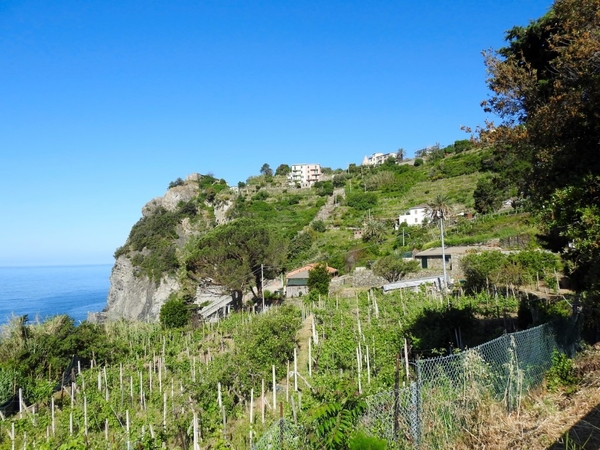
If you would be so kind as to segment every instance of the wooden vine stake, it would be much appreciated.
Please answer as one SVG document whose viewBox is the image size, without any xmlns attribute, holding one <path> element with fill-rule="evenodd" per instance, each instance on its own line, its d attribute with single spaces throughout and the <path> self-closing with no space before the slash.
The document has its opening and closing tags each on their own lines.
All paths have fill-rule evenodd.
<svg viewBox="0 0 600 450">
<path fill-rule="evenodd" d="M 51 426 L 52 434 L 54 437 L 55 433 L 55 410 L 54 397 L 52 397 L 51 400 Z"/>
<path fill-rule="evenodd" d="M 252 426 L 253 422 L 253 418 L 254 400 L 254 390 L 253 388 L 251 389 L 250 404 L 249 418 L 250 422 L 249 422 Z"/>
<path fill-rule="evenodd" d="M 295 346 L 294 351 L 294 391 L 297 392 L 298 390 L 297 370 L 297 349 Z"/>
<path fill-rule="evenodd" d="M 262 381 L 261 390 L 261 423 L 264 424 L 265 422 L 265 381 L 263 377 Z"/>
<path fill-rule="evenodd" d="M 404 349 L 405 363 L 406 379 L 408 382 L 409 378 L 409 369 L 408 350 L 407 341 L 405 337 L 404 342 Z"/>
<path fill-rule="evenodd" d="M 358 384 L 359 394 L 363 395 L 362 394 L 361 377 L 361 366 L 360 353 L 358 347 L 356 348 L 357 366 Z"/>
<path fill-rule="evenodd" d="M 276 376 L 275 365 L 272 365 L 272 385 L 273 411 L 275 411 L 276 407 L 276 396 L 277 398 L 276 389 L 277 385 L 276 384 Z"/>
<path fill-rule="evenodd" d="M 311 343 L 311 339 L 309 336 L 308 343 L 308 369 L 309 377 L 312 377 L 312 352 Z"/>
<path fill-rule="evenodd" d="M 366 354 L 367 372 L 367 381 L 370 386 L 371 379 L 370 370 L 370 362 L 369 351 L 369 347 L 367 344 L 366 349 Z"/>
</svg>

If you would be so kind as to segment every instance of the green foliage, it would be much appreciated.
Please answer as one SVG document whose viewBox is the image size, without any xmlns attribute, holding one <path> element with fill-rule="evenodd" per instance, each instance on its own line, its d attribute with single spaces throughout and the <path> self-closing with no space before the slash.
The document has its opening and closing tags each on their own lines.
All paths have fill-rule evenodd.
<svg viewBox="0 0 600 450">
<path fill-rule="evenodd" d="M 183 185 L 184 183 L 183 179 L 179 177 L 176 180 L 169 183 L 168 188 L 169 189 L 179 186 Z"/>
<path fill-rule="evenodd" d="M 387 229 L 386 225 L 382 222 L 374 219 L 369 219 L 364 222 L 362 232 L 363 230 L 362 238 L 363 242 L 371 242 L 380 244 L 386 239 Z"/>
<path fill-rule="evenodd" d="M 352 386 L 347 383 L 340 382 L 334 398 L 329 398 L 320 405 L 312 410 L 310 416 L 313 426 L 312 432 L 308 434 L 311 441 L 316 447 L 331 449 L 346 449 L 348 445 L 348 441 L 355 429 L 355 425 L 361 413 L 365 410 L 366 406 L 363 398 L 356 392 L 352 392 Z M 324 401 L 326 396 L 321 393 L 317 393 Z"/>
<path fill-rule="evenodd" d="M 486 177 L 479 179 L 478 183 L 473 195 L 475 204 L 475 210 L 480 213 L 485 214 L 497 211 L 502 206 L 502 202 L 506 196 L 506 192 L 500 188 L 493 178 Z"/>
<path fill-rule="evenodd" d="M 266 177 L 271 177 L 273 176 L 273 172 L 269 165 L 270 164 L 264 163 L 261 167 L 260 171 L 261 175 L 265 176 Z"/>
<path fill-rule="evenodd" d="M 289 165 L 285 164 L 280 164 L 277 168 L 275 172 L 275 175 L 278 176 L 285 176 L 290 173 L 291 169 Z"/>
<path fill-rule="evenodd" d="M 357 430 L 352 436 L 348 442 L 348 450 L 385 450 L 388 448 L 387 441 L 377 438 L 373 436 L 369 436 Z"/>
<path fill-rule="evenodd" d="M 552 365 L 545 375 L 546 384 L 549 391 L 555 392 L 563 388 L 567 393 L 571 393 L 575 391 L 578 381 L 574 369 L 572 360 L 567 357 L 567 355 L 557 350 L 555 350 L 552 355 Z"/>
<path fill-rule="evenodd" d="M 465 288 L 472 292 L 476 292 L 487 289 L 491 285 L 499 286 L 510 285 L 519 286 L 536 282 L 538 278 L 550 285 L 555 285 L 556 272 L 560 269 L 558 257 L 552 253 L 534 250 L 528 250 L 506 255 L 499 251 L 491 251 L 467 254 L 460 260 L 466 280 Z"/>
<path fill-rule="evenodd" d="M 160 323 L 166 328 L 182 328 L 189 324 L 191 317 L 190 309 L 186 303 L 182 300 L 172 296 L 161 306 L 159 316 Z"/>
<path fill-rule="evenodd" d="M 415 260 L 406 260 L 391 255 L 387 255 L 377 260 L 373 266 L 373 273 L 384 278 L 390 283 L 398 281 L 403 278 L 409 273 L 413 273 L 419 271 L 419 262 Z"/>
<path fill-rule="evenodd" d="M 407 332 L 411 337 L 414 354 L 430 356 L 449 354 L 453 348 L 460 348 L 460 340 L 465 344 L 471 346 L 479 344 L 475 339 L 479 332 L 479 325 L 474 315 L 473 307 L 469 305 L 463 305 L 459 307 L 449 306 L 442 309 L 436 307 L 423 309 L 419 316 L 408 328 Z"/>
<path fill-rule="evenodd" d="M 308 272 L 308 280 L 307 284 L 310 292 L 314 291 L 322 295 L 328 295 L 329 291 L 329 285 L 331 280 L 331 276 L 327 269 L 327 265 L 323 263 L 318 264 Z"/>
<path fill-rule="evenodd" d="M 422 166 L 424 164 L 424 160 L 421 158 L 415 158 L 413 165 L 416 167 Z"/>
<path fill-rule="evenodd" d="M 316 220 L 311 223 L 311 227 L 314 231 L 319 232 L 324 232 L 326 231 L 326 227 L 325 223 L 321 220 Z"/>
<path fill-rule="evenodd" d="M 316 191 L 318 196 L 329 196 L 333 195 L 334 186 L 333 185 L 332 181 L 319 181 L 314 183 L 313 187 Z"/>
<path fill-rule="evenodd" d="M 506 34 L 506 47 L 486 54 L 486 64 L 489 71 L 488 84 L 493 94 L 484 104 L 486 111 L 494 113 L 501 118 L 500 124 L 495 124 L 494 132 L 482 130 L 481 137 L 494 145 L 496 161 L 504 167 L 512 185 L 527 198 L 532 211 L 538 213 L 546 247 L 563 255 L 567 272 L 576 290 L 585 294 L 587 308 L 592 316 L 600 300 L 600 235 L 599 231 L 600 205 L 600 161 L 597 156 L 600 148 L 600 128 L 597 124 L 597 106 L 600 102 L 600 80 L 594 58 L 600 49 L 596 36 L 600 29 L 599 7 L 597 0 L 559 0 L 554 2 L 551 12 L 523 27 L 515 27 Z M 600 333 L 597 323 L 590 323 L 590 338 L 597 340 Z M 522 170 L 511 169 L 512 161 L 521 162 Z"/>
<path fill-rule="evenodd" d="M 191 239 L 185 246 L 183 258 L 187 272 L 194 278 L 200 277 L 209 278 L 215 283 L 227 287 L 232 290 L 239 290 L 243 292 L 249 287 L 256 286 L 259 294 L 262 289 L 261 264 L 266 277 L 275 276 L 283 266 L 287 253 L 288 240 L 283 237 L 278 229 L 260 220 L 242 218 L 221 226 L 202 236 Z"/>
<path fill-rule="evenodd" d="M 367 192 L 354 191 L 346 194 L 346 204 L 350 207 L 360 211 L 366 211 L 376 206 L 378 202 L 378 197 L 375 193 Z"/>
<path fill-rule="evenodd" d="M 481 161 L 482 155 L 479 153 L 467 153 L 446 158 L 439 162 L 434 173 L 439 177 L 447 177 L 449 178 L 474 173 L 481 170 Z"/>
</svg>

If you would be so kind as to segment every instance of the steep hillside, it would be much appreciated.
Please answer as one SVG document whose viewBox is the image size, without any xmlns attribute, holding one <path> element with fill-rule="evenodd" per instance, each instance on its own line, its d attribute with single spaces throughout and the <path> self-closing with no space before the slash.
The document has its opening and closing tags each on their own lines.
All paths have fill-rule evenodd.
<svg viewBox="0 0 600 450">
<path fill-rule="evenodd" d="M 474 193 L 480 181 L 486 178 L 488 150 L 472 149 L 457 153 L 450 147 L 444 149 L 435 148 L 421 154 L 426 158 L 399 162 L 391 159 L 378 166 L 349 166 L 346 170 L 325 168 L 323 180 L 308 188 L 290 187 L 284 174 L 253 176 L 239 186 L 231 187 L 213 176 L 196 174 L 172 182 L 164 196 L 150 201 L 142 210 L 143 216 L 133 227 L 125 244 L 115 251 L 116 262 L 111 277 L 111 285 L 106 311 L 96 319 L 124 317 L 143 320 L 156 320 L 162 305 L 170 297 L 201 305 L 234 291 L 251 292 L 258 297 L 262 289 L 262 280 L 276 278 L 282 273 L 309 262 L 322 261 L 346 274 L 358 266 L 368 266 L 381 257 L 434 246 L 440 241 L 437 227 L 428 225 L 409 227 L 398 223 L 398 216 L 410 207 L 429 203 L 442 194 L 454 215 L 448 223 L 447 238 L 451 245 L 473 244 L 535 234 L 535 228 L 527 224 L 527 214 L 517 214 L 509 207 L 510 215 L 489 215 L 472 219 L 475 209 Z M 251 239 L 236 232 L 236 223 L 246 219 L 246 228 L 258 227 L 255 233 L 268 234 L 272 252 L 264 251 L 260 254 L 248 244 Z M 219 245 L 226 239 L 236 250 Z M 236 251 L 244 247 L 244 255 Z"/>
</svg>

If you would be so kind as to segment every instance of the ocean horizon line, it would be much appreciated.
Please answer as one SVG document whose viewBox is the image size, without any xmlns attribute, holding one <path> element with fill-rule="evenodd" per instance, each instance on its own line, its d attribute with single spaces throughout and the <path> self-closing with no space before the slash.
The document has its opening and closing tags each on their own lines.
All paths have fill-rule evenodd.
<svg viewBox="0 0 600 450">
<path fill-rule="evenodd" d="M 50 264 L 30 264 L 8 265 L 0 265 L 0 269 L 26 268 L 56 268 L 79 267 L 106 266 L 110 266 L 114 265 L 114 261 L 110 263 L 72 263 Z"/>
</svg>

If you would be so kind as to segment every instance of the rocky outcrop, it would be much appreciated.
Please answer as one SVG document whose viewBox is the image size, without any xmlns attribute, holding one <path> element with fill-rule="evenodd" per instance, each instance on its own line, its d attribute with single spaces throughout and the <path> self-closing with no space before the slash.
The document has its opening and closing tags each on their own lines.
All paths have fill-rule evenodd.
<svg viewBox="0 0 600 450">
<path fill-rule="evenodd" d="M 198 195 L 199 189 L 198 184 L 194 182 L 185 182 L 184 184 L 170 188 L 165 194 L 164 196 L 155 198 L 146 204 L 142 209 L 142 214 L 145 216 L 151 215 L 157 208 L 162 207 L 169 211 L 174 211 L 180 202 L 188 202 L 196 196 Z"/>
<path fill-rule="evenodd" d="M 100 322 L 106 320 L 116 320 L 122 318 L 131 320 L 150 321 L 158 320 L 160 309 L 171 293 L 176 292 L 180 287 L 178 281 L 172 276 L 164 276 L 158 284 L 151 280 L 147 276 L 136 274 L 137 271 L 127 256 L 121 256 L 117 260 L 112 270 L 110 278 L 110 288 L 107 300 L 107 305 L 102 313 L 91 313 L 87 320 L 94 322 Z"/>
</svg>

